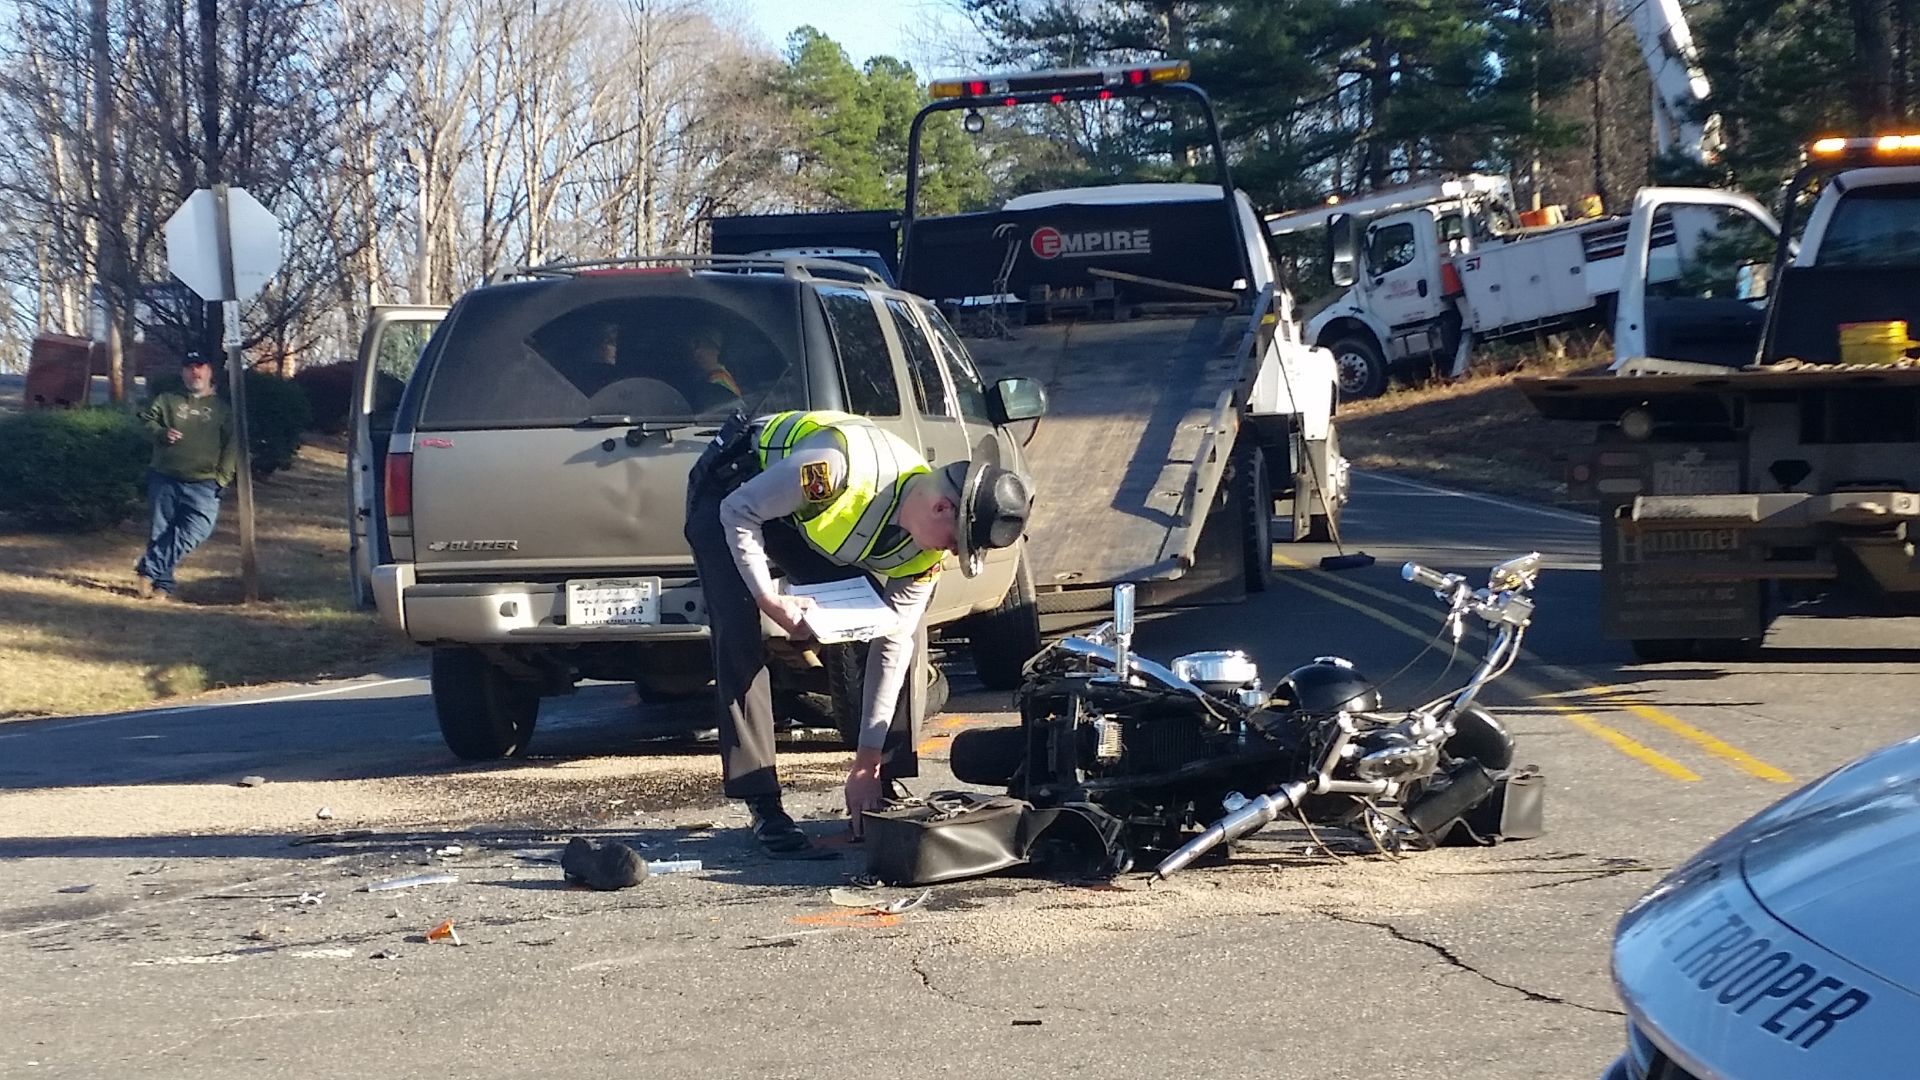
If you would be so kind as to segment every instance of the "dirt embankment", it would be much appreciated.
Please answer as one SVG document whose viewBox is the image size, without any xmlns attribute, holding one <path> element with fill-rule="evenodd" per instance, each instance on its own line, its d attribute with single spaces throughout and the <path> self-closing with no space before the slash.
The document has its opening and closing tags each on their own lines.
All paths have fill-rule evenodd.
<svg viewBox="0 0 1920 1080">
<path fill-rule="evenodd" d="M 1584 459 L 1595 437 L 1592 425 L 1544 420 L 1514 385 L 1517 377 L 1582 373 L 1605 363 L 1590 347 L 1563 354 L 1517 353 L 1491 362 L 1459 381 L 1395 387 L 1380 398 L 1342 405 L 1337 418 L 1342 451 L 1359 469 L 1389 471 L 1453 486 L 1537 502 L 1583 508 L 1567 496 L 1566 471 L 1570 464 Z"/>
</svg>

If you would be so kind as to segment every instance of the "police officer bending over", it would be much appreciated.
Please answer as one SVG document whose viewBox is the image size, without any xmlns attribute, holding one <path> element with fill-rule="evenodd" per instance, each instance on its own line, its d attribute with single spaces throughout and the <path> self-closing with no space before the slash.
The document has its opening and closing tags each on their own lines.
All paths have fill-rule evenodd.
<svg viewBox="0 0 1920 1080">
<path fill-rule="evenodd" d="M 879 807 L 891 780 L 918 774 L 906 682 L 934 581 L 946 552 L 954 552 L 968 577 L 980 573 L 984 550 L 1013 545 L 1025 530 L 1030 497 L 1019 476 L 998 466 L 990 439 L 972 462 L 955 462 L 935 471 L 908 444 L 862 417 L 832 411 L 784 412 L 752 421 L 736 414 L 702 456 L 691 472 L 685 529 L 705 595 L 718 690 L 726 714 L 719 725 L 725 796 L 747 802 L 755 838 L 772 856 L 809 857 L 821 854 L 782 807 L 775 760 L 773 713 L 761 612 L 797 640 L 809 636 L 801 621 L 811 601 L 783 593 L 772 576 L 776 566 L 792 584 L 813 584 L 867 574 L 899 619 L 896 629 L 871 641 L 857 751 L 844 791 L 855 837 L 860 836 L 862 811 Z"/>
</svg>

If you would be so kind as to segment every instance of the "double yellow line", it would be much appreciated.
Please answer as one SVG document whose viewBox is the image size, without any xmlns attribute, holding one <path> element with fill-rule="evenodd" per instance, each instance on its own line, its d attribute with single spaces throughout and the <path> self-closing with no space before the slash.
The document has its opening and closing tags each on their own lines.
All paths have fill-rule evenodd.
<svg viewBox="0 0 1920 1080">
<path fill-rule="evenodd" d="M 1510 676 L 1507 680 L 1567 719 L 1571 724 L 1623 754 L 1675 780 L 1695 783 L 1703 778 L 1695 771 L 1581 710 L 1556 699 L 1583 697 L 1598 699 L 1660 727 L 1758 779 L 1779 784 L 1793 783 L 1793 776 L 1688 723 L 1615 688 L 1595 686 L 1576 672 L 1538 660 L 1523 651 L 1522 658 L 1527 664 L 1579 689 L 1550 694 L 1538 690 L 1527 680 Z M 1280 578 L 1284 583 L 1355 611 L 1391 629 L 1426 643 L 1434 635 L 1337 590 L 1306 580 L 1310 576 L 1332 575 L 1276 552 L 1275 563 L 1297 572 Z M 1404 597 L 1343 577 L 1341 587 L 1382 602 L 1430 616 L 1432 612 Z"/>
</svg>

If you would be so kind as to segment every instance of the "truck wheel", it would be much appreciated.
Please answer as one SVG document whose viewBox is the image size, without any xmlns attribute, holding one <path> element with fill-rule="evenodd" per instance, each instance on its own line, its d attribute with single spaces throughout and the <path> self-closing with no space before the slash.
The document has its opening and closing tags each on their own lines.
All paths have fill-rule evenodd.
<svg viewBox="0 0 1920 1080">
<path fill-rule="evenodd" d="M 1327 347 L 1335 357 L 1340 400 L 1362 400 L 1379 396 L 1387 390 L 1389 374 L 1385 359 L 1379 348 L 1369 337 L 1355 334 L 1334 339 Z"/>
<path fill-rule="evenodd" d="M 1037 597 L 1024 544 L 1017 558 L 1014 580 L 1001 604 L 992 611 L 970 617 L 965 628 L 969 642 L 969 650 L 979 678 L 989 690 L 1010 691 L 1021 685 L 1024 664 L 1043 648 Z"/>
<path fill-rule="evenodd" d="M 435 648 L 431 654 L 430 682 L 436 717 L 447 746 L 461 759 L 487 760 L 523 755 L 536 725 L 540 696 L 536 687 L 512 678 L 472 648 Z"/>
<path fill-rule="evenodd" d="M 828 694 L 833 724 L 847 747 L 857 747 L 864 705 L 864 684 L 869 649 L 863 641 L 821 647 L 820 656 L 827 670 Z M 923 723 L 944 710 L 950 697 L 950 687 L 944 671 L 929 659 L 925 664 L 927 685 Z"/>
<path fill-rule="evenodd" d="M 1263 593 L 1270 587 L 1273 571 L 1272 498 L 1264 450 L 1256 443 L 1249 442 L 1249 449 L 1242 451 L 1236 472 L 1236 496 L 1241 500 L 1243 516 L 1242 533 L 1246 592 Z"/>
</svg>

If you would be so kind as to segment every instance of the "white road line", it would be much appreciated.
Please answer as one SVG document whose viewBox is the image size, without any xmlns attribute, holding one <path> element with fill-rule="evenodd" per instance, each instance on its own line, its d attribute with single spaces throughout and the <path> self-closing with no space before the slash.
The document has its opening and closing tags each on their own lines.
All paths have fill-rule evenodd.
<svg viewBox="0 0 1920 1080">
<path fill-rule="evenodd" d="M 364 690 L 413 682 L 423 681 L 422 677 L 405 677 L 367 682 L 354 682 L 322 689 L 260 698 L 249 698 L 111 714 L 84 719 L 54 727 L 42 727 L 35 730 L 0 734 L 0 740 L 14 739 L 39 734 L 77 729 L 113 721 L 148 718 L 245 706 L 274 704 L 325 697 L 358 690 Z"/>
<path fill-rule="evenodd" d="M 1492 496 L 1452 489 L 1376 472 L 1355 470 L 1356 475 L 1370 479 L 1375 479 L 1421 491 L 1430 494 L 1454 497 L 1501 507 L 1506 509 L 1583 524 L 1597 524 L 1598 520 L 1595 516 L 1539 506 Z"/>
</svg>

